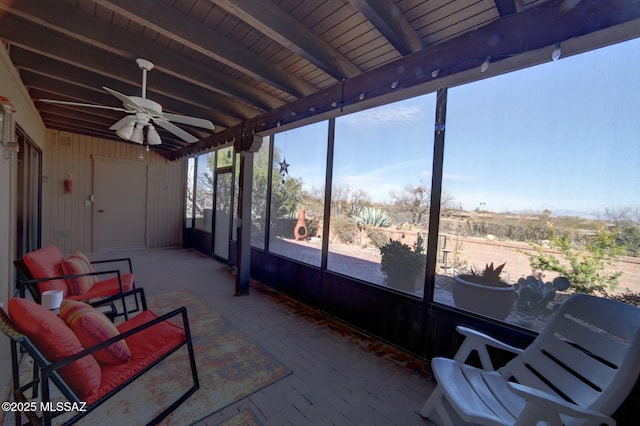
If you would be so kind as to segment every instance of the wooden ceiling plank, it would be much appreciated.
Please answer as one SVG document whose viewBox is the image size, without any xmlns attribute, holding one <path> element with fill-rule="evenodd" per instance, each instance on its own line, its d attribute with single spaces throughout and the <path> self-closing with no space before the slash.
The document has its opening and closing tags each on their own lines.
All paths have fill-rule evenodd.
<svg viewBox="0 0 640 426">
<path fill-rule="evenodd" d="M 311 96 L 291 102 L 285 106 L 260 115 L 251 120 L 171 154 L 173 159 L 186 156 L 193 152 L 222 143 L 224 137 L 245 132 L 250 129 L 258 134 L 302 120 L 307 120 L 314 116 L 328 117 L 359 110 L 377 104 L 376 97 L 399 96 L 393 91 L 405 89 L 415 94 L 415 88 L 419 87 L 420 93 L 489 77 L 495 73 L 508 71 L 512 67 L 523 67 L 542 62 L 540 55 L 542 49 L 570 39 L 574 48 L 591 49 L 596 47 L 593 43 L 610 43 L 614 41 L 607 36 L 628 38 L 631 30 L 637 37 L 640 23 L 640 4 L 630 0 L 612 0 L 606 3 L 592 2 L 581 2 L 568 9 L 564 0 L 551 0 L 532 8 L 504 19 L 495 20 L 482 27 L 436 45 L 428 46 L 421 51 L 379 67 L 347 81 L 342 85 L 334 85 Z M 477 71 L 486 56 L 494 58 L 490 72 L 482 74 Z M 432 78 L 429 71 L 438 68 L 442 69 L 436 79 Z M 367 96 L 362 100 L 358 100 L 363 92 Z M 600 30 L 608 30 L 604 37 Z M 509 64 L 502 67 L 502 60 Z M 623 25 L 626 30 L 617 30 Z M 496 43 L 486 43 L 490 39 Z M 342 98 L 344 108 L 340 106 Z M 313 114 L 308 113 L 313 107 Z M 390 84 L 397 81 L 399 85 Z"/>
<path fill-rule="evenodd" d="M 444 32 L 445 35 L 440 35 L 439 38 L 430 38 L 428 42 L 433 43 L 448 37 L 448 33 L 455 33 L 447 31 L 448 27 L 458 25 L 467 21 L 471 18 L 480 14 L 488 14 L 493 19 L 498 19 L 499 15 L 491 0 L 484 0 L 473 3 L 468 3 L 452 2 L 432 11 L 422 19 L 413 22 L 414 26 L 423 39 L 432 35 L 438 32 Z M 466 28 L 465 32 L 470 30 L 473 28 Z"/>
<path fill-rule="evenodd" d="M 122 56 L 131 59 L 142 57 L 155 63 L 158 69 L 207 89 L 263 110 L 267 110 L 282 104 L 278 99 L 267 95 L 246 84 L 241 84 L 236 80 L 186 58 L 178 52 L 148 40 L 132 36 L 129 32 L 121 30 L 102 20 L 87 14 L 72 6 L 59 4 L 57 0 L 40 0 L 37 4 L 29 0 L 14 0 L 10 12 L 36 23 L 46 22 L 47 26 L 57 31 L 74 37 L 96 46 L 103 47 L 108 39 L 109 51 L 118 53 Z M 170 39 L 163 35 L 159 35 L 169 43 Z M 163 64 L 171 64 L 170 68 Z"/>
<path fill-rule="evenodd" d="M 349 0 L 376 28 L 403 56 L 420 51 L 424 46 L 422 40 L 410 23 L 404 16 L 399 9 L 397 5 L 390 0 Z"/>
<path fill-rule="evenodd" d="M 476 14 L 469 16 L 464 21 L 450 22 L 451 23 L 439 22 L 427 28 L 420 29 L 420 33 L 425 37 L 432 41 L 433 45 L 449 39 L 454 38 L 469 31 L 469 28 L 479 28 L 495 20 L 495 14 L 494 10 L 477 10 Z"/>
<path fill-rule="evenodd" d="M 49 32 L 38 27 L 24 22 L 13 22 L 21 18 L 5 16 L 0 27 L 0 36 L 9 40 L 14 44 L 42 55 L 80 67 L 116 80 L 120 80 L 137 86 L 139 91 L 141 73 L 135 64 L 130 61 L 101 52 L 88 46 Z M 174 79 L 160 72 L 155 72 L 148 78 L 153 82 L 149 90 L 153 92 L 162 94 L 170 98 L 181 99 L 185 102 L 198 105 L 202 107 L 216 111 L 232 120 L 238 120 L 250 117 L 255 114 L 255 110 L 251 110 L 239 103 L 220 102 L 220 97 L 213 93 L 204 91 L 201 87 L 196 86 L 184 81 Z M 29 27 L 29 31 L 24 31 L 25 25 Z M 78 62 L 79 57 L 83 62 Z"/>
<path fill-rule="evenodd" d="M 170 34 L 173 39 L 221 62 L 231 67 L 238 69 L 258 79 L 262 79 L 279 88 L 298 97 L 313 93 L 316 89 L 303 80 L 276 68 L 276 64 L 271 63 L 237 43 L 185 15 L 178 13 L 170 6 L 160 2 L 151 3 L 126 0 L 96 0 L 96 2 L 145 26 L 165 34 Z"/>
<path fill-rule="evenodd" d="M 359 68 L 304 25 L 297 19 L 275 4 L 269 1 L 241 0 L 216 0 L 216 3 L 244 21 L 263 34 L 317 66 L 338 80 L 354 77 L 362 72 Z"/>
<path fill-rule="evenodd" d="M 60 120 L 60 122 L 76 123 L 79 125 L 88 126 L 92 129 L 95 127 L 102 130 L 108 130 L 109 128 L 114 122 L 106 122 L 109 120 L 101 120 L 95 116 L 89 117 L 77 115 L 72 111 L 64 111 L 64 109 L 54 110 L 48 108 L 44 108 L 40 110 L 41 118 L 45 121 L 49 118 Z"/>
<path fill-rule="evenodd" d="M 39 112 L 46 112 L 55 113 L 62 116 L 67 116 L 70 118 L 79 118 L 86 121 L 95 122 L 94 120 L 110 120 L 109 127 L 118 120 L 122 118 L 122 114 L 120 112 L 109 110 L 103 110 L 86 108 L 64 105 L 58 105 L 41 102 L 35 100 L 35 105 L 36 103 Z"/>
<path fill-rule="evenodd" d="M 62 4 L 58 1 L 54 2 L 51 0 L 40 0 L 37 2 L 26 0 L 13 0 L 9 2 L 0 2 L 0 10 L 4 10 L 27 21 L 32 22 L 48 29 L 68 36 L 96 46 L 103 50 L 122 56 L 126 57 L 130 54 L 125 50 L 119 49 L 111 43 L 109 39 L 92 39 L 85 36 L 85 32 L 76 32 L 68 30 L 66 24 L 69 18 L 67 14 L 71 9 L 73 13 L 84 15 L 83 20 L 91 16 L 81 12 L 77 8 Z"/>
</svg>

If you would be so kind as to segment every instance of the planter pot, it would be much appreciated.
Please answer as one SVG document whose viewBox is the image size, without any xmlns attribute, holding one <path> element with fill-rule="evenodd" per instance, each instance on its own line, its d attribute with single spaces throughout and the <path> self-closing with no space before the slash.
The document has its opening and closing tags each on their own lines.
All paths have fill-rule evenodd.
<svg viewBox="0 0 640 426">
<path fill-rule="evenodd" d="M 505 287 L 490 287 L 472 282 L 473 275 L 458 275 L 454 277 L 454 283 L 452 289 L 452 294 L 455 306 L 470 311 L 483 315 L 502 320 L 506 319 L 512 310 L 516 295 L 515 289 L 506 283 L 504 283 Z"/>
<path fill-rule="evenodd" d="M 425 265 L 418 266 L 418 270 L 412 269 L 413 273 L 406 269 L 394 269 L 386 276 L 386 283 L 388 287 L 408 293 L 412 294 L 424 287 L 425 273 Z"/>
</svg>

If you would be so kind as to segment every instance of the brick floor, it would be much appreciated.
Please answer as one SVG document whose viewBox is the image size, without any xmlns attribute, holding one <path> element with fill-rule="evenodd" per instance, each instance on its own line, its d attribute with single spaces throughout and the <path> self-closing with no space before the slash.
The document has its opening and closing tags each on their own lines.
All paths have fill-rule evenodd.
<svg viewBox="0 0 640 426">
<path fill-rule="evenodd" d="M 433 386 L 428 363 L 369 337 L 324 314 L 257 283 L 252 284 L 250 296 L 233 297 L 235 278 L 224 265 L 193 250 L 174 249 L 119 252 L 117 257 L 132 256 L 136 281 L 150 295 L 179 290 L 193 293 L 292 369 L 293 374 L 226 408 L 202 421 L 197 425 L 216 425 L 249 406 L 264 425 L 424 425 L 429 423 L 417 414 Z"/>
</svg>

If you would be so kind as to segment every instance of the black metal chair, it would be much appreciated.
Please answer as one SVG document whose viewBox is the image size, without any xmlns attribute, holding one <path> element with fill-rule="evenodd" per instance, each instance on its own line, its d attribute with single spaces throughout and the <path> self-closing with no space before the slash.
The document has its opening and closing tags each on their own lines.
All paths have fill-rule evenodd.
<svg viewBox="0 0 640 426">
<path fill-rule="evenodd" d="M 99 397 L 87 404 L 84 411 L 79 412 L 69 419 L 63 424 L 72 424 L 78 421 L 185 345 L 188 352 L 189 363 L 193 384 L 176 400 L 150 420 L 148 424 L 155 424 L 167 416 L 186 400 L 199 388 L 199 384 L 191 335 L 186 307 L 182 307 L 157 317 L 149 312 L 142 296 L 143 303 L 142 310 L 150 313 L 154 318 L 97 345 L 85 349 L 61 360 L 52 362 L 46 358 L 38 347 L 25 335 L 19 332 L 14 323 L 4 311 L 0 308 L 0 329 L 11 339 L 11 352 L 13 397 L 15 402 L 27 403 L 31 401 L 24 394 L 30 389 L 40 388 L 42 403 L 51 403 L 51 394 L 50 381 L 57 388 L 71 404 L 82 405 L 83 402 L 60 374 L 60 369 L 78 360 L 107 347 L 116 342 L 129 338 L 147 340 L 150 335 L 156 334 L 166 326 L 174 330 L 176 326 L 168 321 L 174 319 L 180 321 L 184 331 L 183 336 L 171 347 L 154 354 L 153 361 L 137 366 L 129 377 L 118 378 L 118 383 L 112 390 L 98 393 Z M 44 410 L 40 415 L 33 411 L 17 412 L 15 418 L 16 425 L 20 425 L 23 413 L 32 425 L 51 425 L 53 418 L 64 413 Z M 34 369 L 38 372 L 29 383 L 20 384 L 19 358 L 21 348 L 34 360 Z M 129 293 L 139 292 L 143 293 L 143 289 L 136 289 Z M 160 330 L 156 326 L 153 330 L 149 329 L 160 324 Z M 135 317 L 130 321 L 136 321 Z"/>
</svg>

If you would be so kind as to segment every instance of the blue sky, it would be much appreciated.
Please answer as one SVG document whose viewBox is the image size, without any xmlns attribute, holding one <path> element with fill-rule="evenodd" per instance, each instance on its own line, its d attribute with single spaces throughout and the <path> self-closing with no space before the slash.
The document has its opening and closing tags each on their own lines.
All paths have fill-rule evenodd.
<svg viewBox="0 0 640 426">
<path fill-rule="evenodd" d="M 480 206 L 492 211 L 540 211 L 547 209 L 558 214 L 572 212 L 587 216 L 602 211 L 607 207 L 640 207 L 640 38 L 631 41 L 467 85 L 451 88 L 448 95 L 444 188 L 464 209 L 471 210 Z M 365 190 L 374 201 L 388 201 L 390 191 L 406 184 L 430 183 L 435 93 L 338 118 L 336 126 L 336 143 L 334 184 Z M 307 187 L 323 187 L 327 123 L 320 123 L 275 136 L 286 157 L 291 175 L 302 177 Z"/>
</svg>

